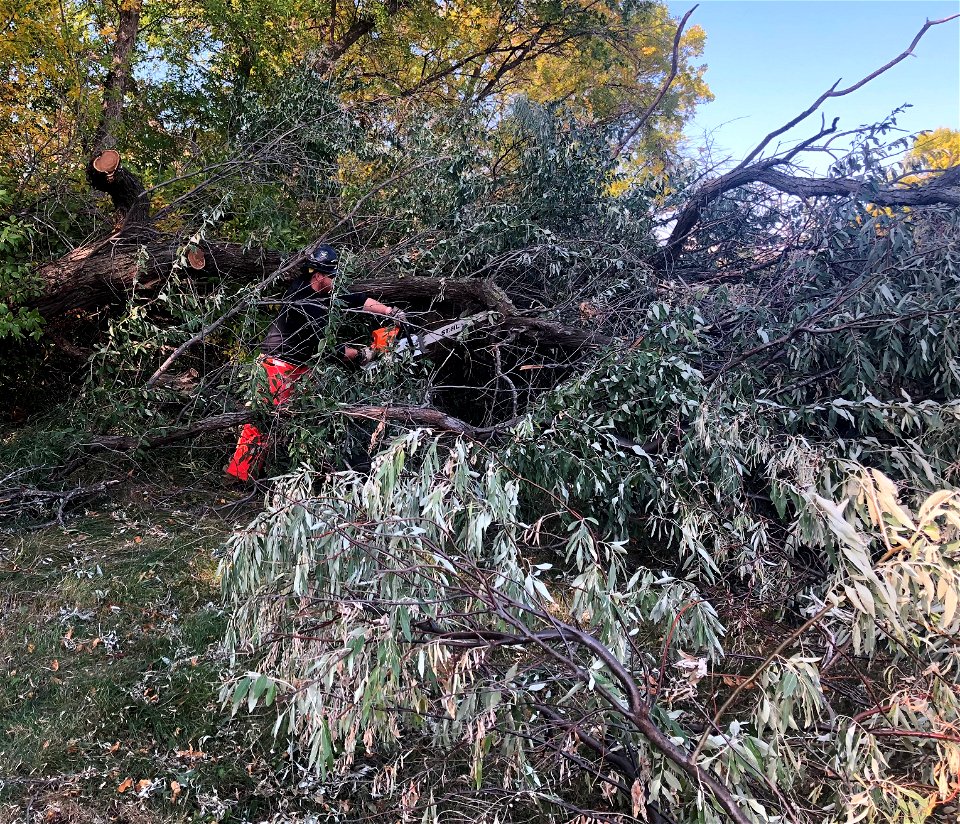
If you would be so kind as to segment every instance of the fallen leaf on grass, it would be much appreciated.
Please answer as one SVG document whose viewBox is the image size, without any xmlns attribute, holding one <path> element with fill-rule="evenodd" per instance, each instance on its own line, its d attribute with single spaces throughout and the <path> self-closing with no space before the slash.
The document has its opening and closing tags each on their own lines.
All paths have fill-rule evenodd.
<svg viewBox="0 0 960 824">
<path fill-rule="evenodd" d="M 123 794 L 133 786 L 133 778 L 127 777 L 117 788 L 116 793 Z"/>
<path fill-rule="evenodd" d="M 642 817 L 646 821 L 645 800 L 643 787 L 639 780 L 634 780 L 631 791 L 632 814 L 634 818 Z"/>
<path fill-rule="evenodd" d="M 50 666 L 50 669 L 55 672 L 59 670 L 60 665 L 58 660 L 57 659 L 53 659 Z"/>
<path fill-rule="evenodd" d="M 170 783 L 171 797 L 174 802 L 176 802 L 178 797 L 181 792 L 181 785 L 176 781 L 171 781 Z"/>
<path fill-rule="evenodd" d="M 724 674 L 720 676 L 722 681 L 725 685 L 732 687 L 740 687 L 746 684 L 748 689 L 752 689 L 756 686 L 755 682 L 747 683 L 749 679 L 747 676 L 744 676 L 732 674 Z"/>
<path fill-rule="evenodd" d="M 149 779 L 143 779 L 137 782 L 137 789 L 138 793 L 150 787 L 153 782 Z"/>
</svg>

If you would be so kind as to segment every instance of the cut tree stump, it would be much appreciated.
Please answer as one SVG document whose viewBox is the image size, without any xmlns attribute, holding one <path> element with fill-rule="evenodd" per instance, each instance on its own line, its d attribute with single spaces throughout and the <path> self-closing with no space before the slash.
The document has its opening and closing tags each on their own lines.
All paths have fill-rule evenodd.
<svg viewBox="0 0 960 824">
<path fill-rule="evenodd" d="M 109 149 L 102 152 L 93 159 L 92 163 L 94 170 L 107 176 L 108 180 L 112 180 L 114 174 L 120 166 L 120 157 L 119 152 Z"/>
</svg>

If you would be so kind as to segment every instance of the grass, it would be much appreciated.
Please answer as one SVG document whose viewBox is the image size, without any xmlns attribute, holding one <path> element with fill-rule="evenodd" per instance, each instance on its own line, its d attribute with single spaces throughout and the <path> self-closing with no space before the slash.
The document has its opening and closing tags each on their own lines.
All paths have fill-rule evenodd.
<svg viewBox="0 0 960 824">
<path fill-rule="evenodd" d="M 209 516 L 210 506 L 161 511 L 131 504 L 85 515 L 69 524 L 0 538 L 0 823 L 89 824 L 100 822 L 258 821 L 309 801 L 298 797 L 283 756 L 271 753 L 271 740 L 261 732 L 270 719 L 231 716 L 219 706 L 218 691 L 225 663 L 219 648 L 226 620 L 220 608 L 214 553 L 230 532 L 231 524 Z"/>
</svg>

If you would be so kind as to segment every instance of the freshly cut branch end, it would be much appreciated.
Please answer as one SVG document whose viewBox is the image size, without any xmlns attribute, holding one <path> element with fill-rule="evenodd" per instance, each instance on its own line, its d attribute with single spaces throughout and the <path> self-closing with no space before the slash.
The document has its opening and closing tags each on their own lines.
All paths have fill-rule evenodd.
<svg viewBox="0 0 960 824">
<path fill-rule="evenodd" d="M 109 149 L 102 152 L 92 160 L 92 165 L 94 170 L 104 175 L 111 176 L 116 172 L 120 165 L 120 153 L 114 150 Z"/>
<path fill-rule="evenodd" d="M 203 250 L 195 246 L 193 246 L 188 249 L 186 257 L 188 265 L 192 270 L 199 271 L 203 270 L 206 263 L 206 259 Z"/>
</svg>

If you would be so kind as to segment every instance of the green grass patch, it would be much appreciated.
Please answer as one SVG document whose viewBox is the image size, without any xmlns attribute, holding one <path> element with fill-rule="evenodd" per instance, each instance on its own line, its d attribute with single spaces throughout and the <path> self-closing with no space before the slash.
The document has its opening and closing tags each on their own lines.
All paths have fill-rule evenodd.
<svg viewBox="0 0 960 824">
<path fill-rule="evenodd" d="M 218 689 L 225 663 L 219 650 L 224 628 L 214 554 L 230 531 L 229 523 L 192 512 L 160 512 L 129 508 L 88 514 L 65 528 L 50 528 L 0 539 L 0 822 L 49 819 L 49 824 L 79 824 L 101 820 L 138 822 L 167 821 L 250 820 L 274 809 L 283 771 L 283 760 L 270 754 L 271 743 L 256 718 L 231 719 L 218 703 Z"/>
</svg>

